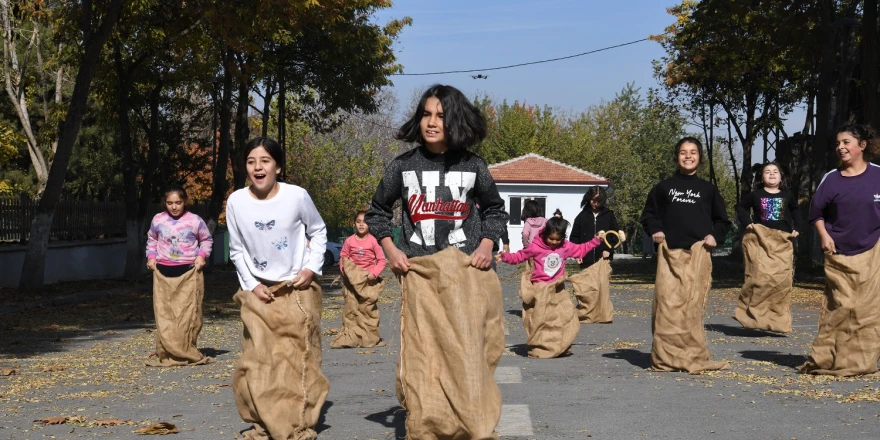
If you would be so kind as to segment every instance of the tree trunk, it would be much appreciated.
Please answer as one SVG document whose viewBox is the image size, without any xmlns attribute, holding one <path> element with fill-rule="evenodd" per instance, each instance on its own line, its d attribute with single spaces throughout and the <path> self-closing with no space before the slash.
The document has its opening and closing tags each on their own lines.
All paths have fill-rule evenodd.
<svg viewBox="0 0 880 440">
<path fill-rule="evenodd" d="M 266 88 L 263 105 L 262 119 L 261 136 L 266 138 L 269 134 L 269 129 L 271 106 L 271 102 L 276 91 L 276 83 L 270 76 L 265 80 Z"/>
<path fill-rule="evenodd" d="M 84 7 L 81 23 L 83 27 L 84 43 L 73 91 L 64 121 L 61 126 L 58 145 L 48 178 L 46 188 L 40 199 L 30 231 L 28 248 L 25 257 L 19 287 L 25 289 L 38 288 L 44 286 L 46 256 L 56 205 L 60 198 L 73 149 L 86 110 L 90 86 L 99 62 L 100 55 L 111 30 L 117 23 L 124 0 L 112 0 L 105 8 L 103 21 L 96 32 L 92 32 L 92 11 L 90 7 Z"/>
<path fill-rule="evenodd" d="M 880 129 L 880 96 L 880 89 L 880 53 L 880 32 L 878 32 L 878 8 L 880 4 L 877 0 L 864 0 L 864 11 L 862 27 L 863 31 L 862 39 L 861 68 L 861 74 L 862 80 L 861 91 L 863 103 L 863 114 L 862 121 L 870 124 L 876 129 Z"/>
<path fill-rule="evenodd" d="M 238 101 L 236 114 L 233 171 L 234 188 L 239 189 L 244 187 L 246 182 L 247 176 L 245 165 L 245 159 L 242 155 L 249 136 L 249 123 L 248 119 L 249 97 L 250 84 L 243 68 L 239 80 Z"/>
<path fill-rule="evenodd" d="M 230 135 L 232 114 L 232 97 L 233 79 L 232 66 L 233 60 L 232 49 L 226 48 L 224 56 L 223 93 L 221 99 L 219 115 L 219 138 L 216 165 L 213 170 L 213 184 L 208 227 L 214 227 L 218 221 L 228 189 L 227 173 L 230 159 L 231 139 Z"/>
<path fill-rule="evenodd" d="M 832 100 L 832 90 L 834 82 L 835 58 L 835 39 L 831 24 L 834 20 L 834 5 L 832 0 L 820 0 L 820 14 L 819 31 L 821 38 L 821 60 L 816 99 L 816 131 L 812 146 L 812 176 L 813 185 L 818 185 L 823 175 L 831 165 L 828 160 L 828 151 L 831 150 L 830 134 L 833 129 Z M 815 186 L 811 189 L 815 191 Z"/>
<path fill-rule="evenodd" d="M 143 173 L 143 176 L 138 207 L 138 217 L 141 223 L 139 228 L 141 232 L 148 230 L 151 219 L 149 209 L 150 203 L 154 198 L 154 176 L 158 167 L 159 159 L 159 104 L 162 87 L 160 82 L 151 92 L 149 104 L 150 110 L 150 116 L 147 129 L 148 145 L 148 154 L 146 167 Z M 143 248 L 138 248 L 138 256 L 142 265 L 144 253 L 139 251 Z"/>
<path fill-rule="evenodd" d="M 286 82 L 283 75 L 279 75 L 278 78 L 279 82 L 278 123 L 278 141 L 285 155 L 285 164 L 287 164 L 286 155 Z M 287 175 L 287 165 L 282 169 L 282 173 L 281 175 L 282 181 L 286 181 Z"/>
</svg>

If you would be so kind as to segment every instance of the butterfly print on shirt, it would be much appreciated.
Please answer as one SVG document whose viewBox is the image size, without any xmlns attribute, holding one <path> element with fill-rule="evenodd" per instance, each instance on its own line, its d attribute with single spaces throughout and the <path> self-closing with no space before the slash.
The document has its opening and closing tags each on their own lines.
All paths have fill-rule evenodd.
<svg viewBox="0 0 880 440">
<path fill-rule="evenodd" d="M 275 225 L 275 220 L 270 220 L 264 223 L 259 221 L 255 221 L 255 225 L 260 231 L 271 230 Z"/>
<path fill-rule="evenodd" d="M 258 261 L 254 256 L 253 258 L 253 263 L 256 269 L 263 271 L 267 268 L 267 261 L 261 261 L 263 262 Z"/>
</svg>

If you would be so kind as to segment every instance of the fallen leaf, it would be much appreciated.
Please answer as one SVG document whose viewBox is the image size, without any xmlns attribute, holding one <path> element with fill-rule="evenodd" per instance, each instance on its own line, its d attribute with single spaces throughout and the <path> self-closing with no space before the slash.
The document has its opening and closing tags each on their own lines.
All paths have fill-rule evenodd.
<svg viewBox="0 0 880 440">
<path fill-rule="evenodd" d="M 375 392 L 380 393 L 386 391 L 383 389 L 376 389 Z"/>
<path fill-rule="evenodd" d="M 113 335 L 117 333 L 117 332 L 113 330 L 109 330 L 104 333 L 107 335 Z"/>
<path fill-rule="evenodd" d="M 162 423 L 155 424 L 151 426 L 133 431 L 134 433 L 146 435 L 165 435 L 179 432 L 175 425 L 165 422 L 160 422 Z"/>
<path fill-rule="evenodd" d="M 341 331 L 340 330 L 339 328 L 330 328 L 324 332 L 324 335 L 328 336 L 337 334 Z"/>
<path fill-rule="evenodd" d="M 221 387 L 229 387 L 233 385 L 230 383 L 221 383 L 216 386 Z"/>
<path fill-rule="evenodd" d="M 98 420 L 94 422 L 95 426 L 115 426 L 120 425 L 127 424 L 131 421 L 127 420 L 123 421 L 124 420 L 116 419 L 111 419 L 107 420 Z"/>
<path fill-rule="evenodd" d="M 60 330 L 60 326 L 56 324 L 53 324 L 51 325 L 43 327 L 42 327 L 38 330 L 45 331 L 55 331 Z"/>
<path fill-rule="evenodd" d="M 0 369 L 0 376 L 8 376 L 15 375 L 19 374 L 19 371 L 15 369 Z"/>
<path fill-rule="evenodd" d="M 34 420 L 35 423 L 41 423 L 45 425 L 56 425 L 65 423 L 68 419 L 68 417 L 60 416 L 53 416 L 51 417 L 47 417 Z"/>
<path fill-rule="evenodd" d="M 357 351 L 356 354 L 372 354 L 376 353 L 376 350 L 364 350 L 360 351 Z"/>
<path fill-rule="evenodd" d="M 62 365 L 55 365 L 53 364 L 42 368 L 42 372 L 59 372 L 64 371 L 68 368 L 67 367 Z"/>
</svg>

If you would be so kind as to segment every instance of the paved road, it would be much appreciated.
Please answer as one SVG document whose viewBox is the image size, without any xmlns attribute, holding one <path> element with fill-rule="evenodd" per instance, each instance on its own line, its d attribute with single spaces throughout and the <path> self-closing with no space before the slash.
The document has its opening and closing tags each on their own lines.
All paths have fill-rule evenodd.
<svg viewBox="0 0 880 440">
<path fill-rule="evenodd" d="M 823 439 L 880 439 L 880 379 L 842 379 L 798 375 L 793 367 L 802 361 L 814 336 L 820 298 L 818 290 L 797 288 L 794 297 L 795 331 L 788 337 L 742 330 L 731 317 L 736 294 L 736 280 L 716 282 L 707 311 L 707 333 L 713 357 L 730 361 L 732 370 L 699 375 L 648 372 L 650 344 L 651 262 L 617 261 L 612 296 L 616 311 L 613 324 L 582 326 L 570 357 L 540 361 L 523 356 L 525 335 L 519 319 L 518 269 L 503 264 L 499 271 L 504 291 L 508 348 L 496 374 L 503 396 L 503 414 L 498 429 L 504 439 Z M 231 392 L 231 372 L 239 351 L 240 326 L 231 296 L 236 284 L 231 276 L 221 276 L 209 281 L 205 307 L 206 322 L 199 345 L 218 361 L 207 366 L 169 369 L 142 368 L 142 357 L 152 349 L 150 294 L 137 291 L 97 303 L 70 304 L 3 317 L 0 339 L 0 369 L 16 369 L 18 374 L 0 378 L 0 439 L 136 438 L 132 431 L 153 422 L 168 421 L 182 430 L 174 438 L 189 439 L 233 438 L 248 426 L 238 418 Z M 382 304 L 382 332 L 388 343 L 388 348 L 329 350 L 330 336 L 324 336 L 324 370 L 332 385 L 319 429 L 321 439 L 391 439 L 403 437 L 403 417 L 394 394 L 394 367 L 396 363 L 399 285 L 391 280 Z M 339 288 L 325 289 L 324 331 L 339 326 L 341 305 Z M 32 421 L 47 416 L 73 416 L 66 424 L 45 426 Z M 128 419 L 134 424 L 108 427 L 95 426 L 95 420 Z"/>
</svg>

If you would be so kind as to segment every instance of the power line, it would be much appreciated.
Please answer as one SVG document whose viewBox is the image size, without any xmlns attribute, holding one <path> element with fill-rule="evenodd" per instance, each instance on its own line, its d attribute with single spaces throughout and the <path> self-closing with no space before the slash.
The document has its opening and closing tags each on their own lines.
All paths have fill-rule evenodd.
<svg viewBox="0 0 880 440">
<path fill-rule="evenodd" d="M 487 71 L 499 70 L 530 65 L 540 64 L 574 58 L 609 50 L 630 45 L 649 40 L 649 38 L 643 38 L 638 40 L 593 50 L 577 54 L 561 57 L 537 61 L 487 68 L 479 69 L 457 70 L 437 72 L 413 73 L 398 73 L 392 74 L 399 76 L 415 76 L 436 75 L 458 73 L 467 73 Z"/>
</svg>

